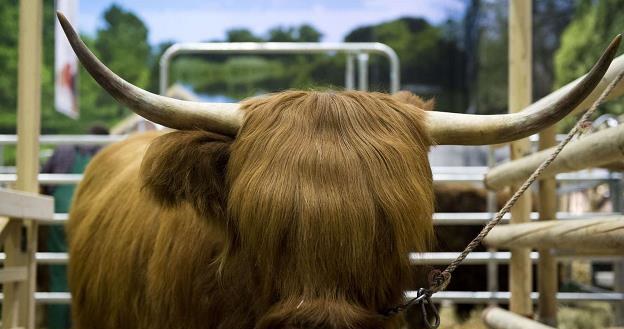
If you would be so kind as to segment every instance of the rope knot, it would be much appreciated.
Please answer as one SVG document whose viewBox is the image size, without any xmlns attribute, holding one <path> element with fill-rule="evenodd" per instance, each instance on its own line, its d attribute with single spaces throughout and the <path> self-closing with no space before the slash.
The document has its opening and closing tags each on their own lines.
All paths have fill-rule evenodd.
<svg viewBox="0 0 624 329">
<path fill-rule="evenodd" d="M 428 278 L 431 291 L 436 292 L 447 289 L 446 288 L 450 282 L 451 278 L 451 273 L 447 271 L 442 271 L 438 269 L 433 269 L 429 274 L 429 278 Z"/>
</svg>

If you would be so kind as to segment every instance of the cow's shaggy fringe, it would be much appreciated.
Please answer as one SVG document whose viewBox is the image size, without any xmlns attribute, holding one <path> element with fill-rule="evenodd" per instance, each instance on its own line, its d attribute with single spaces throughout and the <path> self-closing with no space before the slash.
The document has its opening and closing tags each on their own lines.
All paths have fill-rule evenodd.
<svg viewBox="0 0 624 329">
<path fill-rule="evenodd" d="M 68 226 L 70 241 L 70 286 L 73 296 L 74 324 L 77 329 L 174 328 L 397 328 L 397 319 L 384 323 L 377 312 L 401 302 L 404 290 L 423 283 L 424 275 L 409 265 L 407 252 L 427 250 L 433 238 L 432 220 L 433 206 L 432 177 L 426 154 L 431 143 L 426 131 L 424 111 L 383 94 L 355 92 L 316 92 L 288 91 L 245 101 L 242 105 L 247 117 L 235 140 L 204 131 L 173 132 L 158 137 L 157 133 L 143 134 L 106 148 L 92 161 L 78 190 Z"/>
</svg>

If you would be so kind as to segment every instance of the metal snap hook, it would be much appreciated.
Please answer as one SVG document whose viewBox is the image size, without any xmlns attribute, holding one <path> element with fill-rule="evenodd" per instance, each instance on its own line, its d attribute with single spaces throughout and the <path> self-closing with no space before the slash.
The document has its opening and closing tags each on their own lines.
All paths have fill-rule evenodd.
<svg viewBox="0 0 624 329">
<path fill-rule="evenodd" d="M 439 313 L 437 309 L 431 300 L 432 293 L 428 290 L 421 287 L 418 291 L 418 297 L 424 296 L 419 301 L 423 318 L 423 319 L 428 329 L 437 329 L 440 324 L 440 318 Z M 428 316 L 427 307 L 429 307 L 432 315 L 434 316 L 434 321 L 432 324 L 429 320 Z"/>
</svg>

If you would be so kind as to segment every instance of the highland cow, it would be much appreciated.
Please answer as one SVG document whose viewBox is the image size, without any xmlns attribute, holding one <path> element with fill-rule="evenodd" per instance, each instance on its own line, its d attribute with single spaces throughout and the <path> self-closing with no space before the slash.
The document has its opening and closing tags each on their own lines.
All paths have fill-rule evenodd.
<svg viewBox="0 0 624 329">
<path fill-rule="evenodd" d="M 425 286 L 426 273 L 409 265 L 408 252 L 428 250 L 433 240 L 433 198 L 432 177 L 426 154 L 431 144 L 476 144 L 499 143 L 527 136 L 559 120 L 590 93 L 605 72 L 614 53 L 611 47 L 584 81 L 561 102 L 523 114 L 495 116 L 475 116 L 426 111 L 381 93 L 289 91 L 254 98 L 237 105 L 186 102 L 151 94 L 120 79 L 93 56 L 63 16 L 58 17 L 80 61 L 99 84 L 115 98 L 149 120 L 180 131 L 139 135 L 100 151 L 89 166 L 78 189 L 68 225 L 70 261 L 69 276 L 75 329 L 198 328 L 317 329 L 324 328 L 397 328 L 400 320 L 383 316 L 384 311 L 403 302 L 403 291 L 414 284 Z"/>
</svg>

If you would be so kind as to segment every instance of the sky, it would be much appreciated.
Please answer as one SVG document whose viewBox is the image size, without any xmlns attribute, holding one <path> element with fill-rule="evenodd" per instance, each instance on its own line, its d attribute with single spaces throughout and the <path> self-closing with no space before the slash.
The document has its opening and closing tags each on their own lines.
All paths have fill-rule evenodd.
<svg viewBox="0 0 624 329">
<path fill-rule="evenodd" d="M 452 17 L 460 18 L 465 8 L 465 0 L 302 0 L 270 0 L 266 1 L 238 0 L 205 1 L 195 0 L 83 0 L 79 4 L 78 26 L 82 33 L 94 35 L 98 27 L 102 26 L 102 13 L 114 3 L 137 14 L 146 24 L 149 30 L 149 41 L 153 45 L 166 41 L 191 42 L 223 39 L 226 31 L 232 28 L 248 28 L 258 35 L 263 35 L 271 28 L 279 25 L 291 26 L 309 23 L 323 33 L 322 41 L 331 42 L 341 41 L 348 32 L 359 26 L 374 24 L 405 16 L 424 17 L 433 23 L 440 23 Z"/>
</svg>

